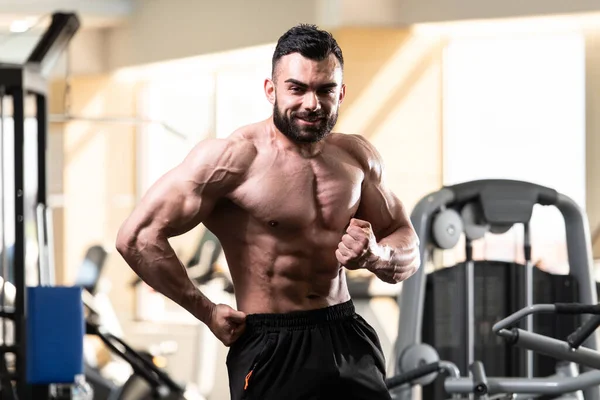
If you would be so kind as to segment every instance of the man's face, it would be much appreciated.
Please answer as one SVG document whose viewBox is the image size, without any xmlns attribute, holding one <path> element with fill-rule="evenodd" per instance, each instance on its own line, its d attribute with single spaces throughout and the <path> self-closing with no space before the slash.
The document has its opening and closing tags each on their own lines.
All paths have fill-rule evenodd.
<svg viewBox="0 0 600 400">
<path fill-rule="evenodd" d="M 265 88 L 267 96 L 273 105 L 273 117 L 275 126 L 285 135 L 293 141 L 304 143 L 311 143 L 318 142 L 329 134 L 337 122 L 339 107 L 345 95 L 345 87 L 342 82 L 342 70 L 336 57 L 332 54 L 327 58 L 321 61 L 310 60 L 297 53 L 292 53 L 280 59 L 275 71 L 275 81 L 266 80 Z"/>
</svg>

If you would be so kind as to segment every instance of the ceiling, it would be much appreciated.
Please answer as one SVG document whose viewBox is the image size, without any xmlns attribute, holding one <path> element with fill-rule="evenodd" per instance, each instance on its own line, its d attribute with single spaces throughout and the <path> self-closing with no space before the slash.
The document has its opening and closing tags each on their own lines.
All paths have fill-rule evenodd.
<svg viewBox="0 0 600 400">
<path fill-rule="evenodd" d="M 82 22 L 82 29 L 116 26 L 125 20 L 132 14 L 134 7 L 134 0 L 2 0 L 0 3 L 0 32 L 9 32 L 11 27 L 17 21 L 26 24 L 30 21 L 36 21 L 55 12 L 61 11 L 70 12 L 76 12 L 79 16 Z"/>
<path fill-rule="evenodd" d="M 24 62 L 51 21 L 51 15 L 56 12 L 76 12 L 81 22 L 80 30 L 96 29 L 113 27 L 123 23 L 133 12 L 135 0 L 0 0 L 0 62 L 20 64 Z"/>
</svg>

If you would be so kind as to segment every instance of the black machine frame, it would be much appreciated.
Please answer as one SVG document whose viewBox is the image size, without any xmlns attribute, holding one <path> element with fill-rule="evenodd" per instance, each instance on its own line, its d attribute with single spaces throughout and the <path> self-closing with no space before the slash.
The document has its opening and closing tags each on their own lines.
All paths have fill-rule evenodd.
<svg viewBox="0 0 600 400">
<path fill-rule="evenodd" d="M 26 239 L 24 222 L 25 218 L 25 176 L 24 172 L 27 167 L 25 163 L 25 103 L 27 96 L 35 96 L 37 127 L 37 173 L 38 179 L 36 204 L 46 209 L 47 203 L 47 159 L 46 155 L 48 131 L 48 75 L 58 59 L 80 27 L 80 20 L 75 13 L 54 13 L 50 24 L 38 41 L 24 64 L 0 64 L 0 101 L 6 96 L 11 96 L 13 105 L 14 137 L 14 169 L 15 237 L 13 266 L 16 291 L 14 308 L 10 311 L 3 310 L 0 316 L 14 321 L 14 345 L 0 347 L 0 353 L 4 358 L 7 353 L 15 354 L 16 372 L 2 377 L 4 382 L 6 378 L 16 382 L 16 394 L 19 399 L 28 398 L 29 388 L 26 381 L 26 352 L 27 290 L 25 264 Z"/>
</svg>

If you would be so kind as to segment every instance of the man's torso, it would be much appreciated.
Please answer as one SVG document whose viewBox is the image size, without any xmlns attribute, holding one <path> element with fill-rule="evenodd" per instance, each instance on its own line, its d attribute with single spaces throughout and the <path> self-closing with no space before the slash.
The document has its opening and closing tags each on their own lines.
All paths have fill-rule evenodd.
<svg viewBox="0 0 600 400">
<path fill-rule="evenodd" d="M 239 309 L 247 313 L 278 312 L 318 308 L 343 302 L 349 299 L 344 273 L 335 256 L 335 251 L 351 217 L 355 216 L 359 206 L 364 171 L 345 135 L 333 134 L 327 139 L 321 153 L 311 158 L 304 157 L 292 149 L 281 146 L 279 142 L 268 140 L 259 128 L 244 135 L 244 139 L 253 141 L 257 154 L 242 184 L 225 199 L 218 201 L 214 210 L 204 223 L 221 241 L 234 284 Z"/>
</svg>

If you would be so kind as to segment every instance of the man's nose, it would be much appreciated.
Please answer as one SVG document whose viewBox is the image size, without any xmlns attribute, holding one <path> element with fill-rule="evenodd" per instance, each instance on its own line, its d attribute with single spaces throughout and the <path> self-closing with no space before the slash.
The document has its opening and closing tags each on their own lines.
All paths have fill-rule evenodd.
<svg viewBox="0 0 600 400">
<path fill-rule="evenodd" d="M 304 99 L 304 106 L 307 110 L 312 111 L 316 111 L 320 108 L 320 104 L 318 96 L 313 92 L 310 91 L 305 94 Z"/>
</svg>

